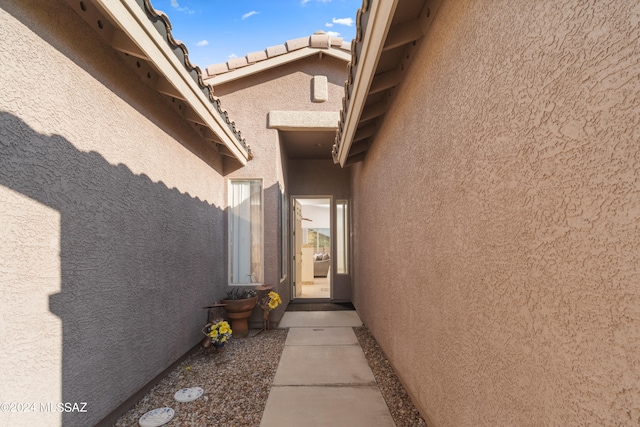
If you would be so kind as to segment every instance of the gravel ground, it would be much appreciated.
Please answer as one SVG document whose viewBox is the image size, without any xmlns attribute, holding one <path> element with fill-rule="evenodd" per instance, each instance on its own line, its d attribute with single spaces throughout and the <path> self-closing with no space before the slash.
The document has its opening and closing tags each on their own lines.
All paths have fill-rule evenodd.
<svg viewBox="0 0 640 427">
<path fill-rule="evenodd" d="M 139 418 L 147 412 L 159 407 L 172 407 L 176 414 L 167 427 L 198 427 L 211 426 L 222 427 L 259 426 L 271 386 L 286 339 L 287 331 L 275 329 L 244 339 L 231 339 L 222 350 L 217 352 L 212 348 L 199 350 L 188 358 L 158 384 L 128 412 L 118 419 L 115 426 L 122 427 L 137 426 Z M 191 402 L 179 403 L 174 400 L 174 395 L 178 390 L 190 387 L 202 387 L 205 392 L 203 397 Z M 257 331 L 250 331 L 250 335 L 254 335 Z"/>
<path fill-rule="evenodd" d="M 354 328 L 355 333 L 371 368 L 375 379 L 385 400 L 397 427 L 426 427 L 426 424 L 413 404 L 409 396 L 397 377 L 390 364 L 384 355 L 374 338 L 366 327 L 363 326 Z"/>
<path fill-rule="evenodd" d="M 277 329 L 257 334 L 247 339 L 231 339 L 221 351 L 200 349 L 188 358 L 158 384 L 130 410 L 118 419 L 115 426 L 120 427 L 137 426 L 139 418 L 150 410 L 168 406 L 175 410 L 175 416 L 167 426 L 176 427 L 180 426 L 253 427 L 259 426 L 271 386 L 286 339 L 287 331 Z M 364 326 L 354 330 L 397 427 L 426 426 L 374 339 Z M 192 402 L 179 403 L 174 400 L 175 391 L 189 387 L 201 387 L 205 390 L 204 396 Z M 251 331 L 250 336 L 258 332 Z"/>
</svg>

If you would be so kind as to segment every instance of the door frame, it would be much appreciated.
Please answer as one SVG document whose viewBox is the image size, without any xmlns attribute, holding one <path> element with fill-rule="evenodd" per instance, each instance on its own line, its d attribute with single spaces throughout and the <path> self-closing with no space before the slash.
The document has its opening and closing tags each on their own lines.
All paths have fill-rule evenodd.
<svg viewBox="0 0 640 427">
<path fill-rule="evenodd" d="M 290 252 L 290 265 L 291 285 L 290 290 L 292 303 L 295 299 L 298 302 L 303 301 L 307 302 L 324 301 L 329 301 L 333 299 L 333 290 L 335 274 L 335 258 L 334 254 L 335 248 L 335 201 L 333 195 L 290 195 L 291 214 L 290 235 L 290 244 L 292 249 Z M 297 249 L 295 232 L 296 224 L 295 206 L 298 199 L 316 199 L 329 200 L 329 216 L 331 247 L 330 260 L 331 258 L 331 266 L 329 270 L 329 298 L 308 298 L 296 296 L 297 289 L 296 276 L 296 262 L 295 258 Z"/>
</svg>

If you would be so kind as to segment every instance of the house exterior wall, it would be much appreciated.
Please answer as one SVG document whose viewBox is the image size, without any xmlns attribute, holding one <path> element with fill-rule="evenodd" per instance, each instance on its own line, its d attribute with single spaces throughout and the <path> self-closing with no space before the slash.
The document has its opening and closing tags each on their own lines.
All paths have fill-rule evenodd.
<svg viewBox="0 0 640 427">
<path fill-rule="evenodd" d="M 511 425 L 635 425 L 640 423 L 640 256 L 640 147 L 640 53 L 638 49 L 640 5 L 635 2 L 601 2 L 586 4 L 569 1 L 540 2 L 514 1 L 477 2 L 444 0 L 428 34 L 414 52 L 413 60 L 365 160 L 353 168 L 356 281 L 354 303 L 430 426 Z"/>
<path fill-rule="evenodd" d="M 290 161 L 289 174 L 289 190 L 292 195 L 331 195 L 337 199 L 350 199 L 350 193 L 349 168 L 341 168 L 329 159 L 298 159 Z"/>
<path fill-rule="evenodd" d="M 0 332 L 3 344 L 0 353 L 0 402 L 35 403 L 35 413 L 0 413 L 0 425 L 50 425 L 93 426 L 199 342 L 206 315 L 203 304 L 224 296 L 224 202 L 224 183 L 221 159 L 157 93 L 149 89 L 112 50 L 65 4 L 55 1 L 24 0 L 0 3 L 0 61 L 3 70 L 0 80 L 0 297 Z M 40 403 L 86 402 L 86 413 L 43 412 Z"/>
<path fill-rule="evenodd" d="M 349 207 L 351 203 L 350 168 L 341 168 L 330 159 L 299 159 L 290 161 L 289 174 L 289 191 L 292 196 L 304 195 L 315 196 L 333 195 L 334 207 L 338 200 L 347 200 Z M 337 274 L 337 254 L 333 257 L 331 273 L 331 298 L 335 301 L 351 301 L 351 273 L 349 269 L 350 253 L 347 253 L 347 273 Z M 336 224 L 336 211 L 332 209 L 333 224 Z M 337 236 L 338 232 L 334 225 L 331 236 Z"/>
<path fill-rule="evenodd" d="M 262 178 L 264 193 L 264 277 L 265 283 L 272 284 L 283 300 L 281 307 L 272 312 L 271 321 L 275 324 L 281 318 L 290 299 L 290 274 L 281 279 L 281 232 L 280 228 L 281 209 L 279 193 L 287 197 L 293 193 L 289 190 L 291 173 L 290 169 L 295 167 L 298 161 L 288 159 L 280 140 L 278 129 L 267 128 L 268 114 L 272 111 L 340 111 L 344 82 L 346 78 L 346 64 L 342 61 L 325 55 L 321 60 L 316 55 L 290 63 L 215 87 L 215 95 L 219 96 L 225 107 L 238 123 L 242 123 L 242 135 L 250 142 L 254 158 L 246 166 L 227 175 L 229 179 L 240 178 Z M 312 102 L 312 79 L 313 75 L 327 76 L 328 94 L 326 102 Z M 257 309 L 250 320 L 254 325 L 262 322 L 260 314 Z M 326 166 L 330 169 L 317 169 L 318 172 L 330 173 L 336 169 L 329 159 Z M 324 179 L 316 174 L 315 179 Z M 348 189 L 348 181 L 344 180 L 345 185 Z M 328 192 L 323 195 L 333 194 Z"/>
</svg>

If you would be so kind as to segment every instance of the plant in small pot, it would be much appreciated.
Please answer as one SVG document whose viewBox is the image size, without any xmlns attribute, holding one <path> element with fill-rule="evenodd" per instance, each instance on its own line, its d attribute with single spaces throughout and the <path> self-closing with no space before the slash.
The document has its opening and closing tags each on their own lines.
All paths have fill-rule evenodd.
<svg viewBox="0 0 640 427">
<path fill-rule="evenodd" d="M 223 320 L 217 320 L 212 323 L 206 324 L 202 331 L 206 338 L 204 340 L 202 344 L 205 349 L 212 345 L 216 350 L 222 348 L 231 337 L 233 332 L 228 323 Z"/>
<path fill-rule="evenodd" d="M 255 308 L 257 301 L 257 292 L 253 289 L 236 287 L 228 291 L 226 298 L 221 301 L 227 314 L 227 316 L 231 321 L 231 326 L 234 332 L 235 338 L 242 338 L 248 336 L 249 331 L 248 324 L 248 320 L 251 315 L 253 308 Z"/>
</svg>

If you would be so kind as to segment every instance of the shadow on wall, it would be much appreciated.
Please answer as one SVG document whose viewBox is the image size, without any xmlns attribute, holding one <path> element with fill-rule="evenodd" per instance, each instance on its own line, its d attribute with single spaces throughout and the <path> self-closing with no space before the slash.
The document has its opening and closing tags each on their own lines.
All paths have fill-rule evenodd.
<svg viewBox="0 0 640 427">
<path fill-rule="evenodd" d="M 62 322 L 62 340 L 60 397 L 62 402 L 87 402 L 88 413 L 61 413 L 61 425 L 94 425 L 200 341 L 200 328 L 206 320 L 205 302 L 221 298 L 224 293 L 224 217 L 222 209 L 150 180 L 146 175 L 135 175 L 124 165 L 110 165 L 98 152 L 80 152 L 62 136 L 38 134 L 15 115 L 0 111 L 0 184 L 58 212 L 60 220 L 59 240 L 60 292 L 49 296 L 49 308 Z M 38 329 L 38 318 L 32 318 L 34 336 L 43 344 L 41 351 L 46 352 L 47 332 Z M 25 293 L 24 279 L 8 272 L 9 288 Z M 20 261 L 29 269 L 38 269 L 38 259 Z M 26 245 L 15 252 L 28 255 L 31 248 Z M 28 222 L 37 221 L 26 212 L 20 214 Z M 21 299 L 30 300 L 35 295 L 17 294 Z"/>
</svg>

